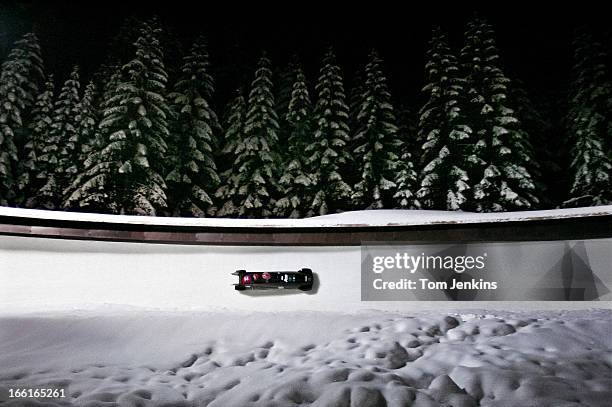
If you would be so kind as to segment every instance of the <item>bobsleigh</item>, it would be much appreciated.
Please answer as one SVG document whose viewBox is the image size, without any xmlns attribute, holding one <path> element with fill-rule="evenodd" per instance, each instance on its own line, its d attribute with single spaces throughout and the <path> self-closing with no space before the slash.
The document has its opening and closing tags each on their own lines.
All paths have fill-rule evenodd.
<svg viewBox="0 0 612 407">
<path fill-rule="evenodd" d="M 239 280 L 237 284 L 234 284 L 235 289 L 240 291 L 249 289 L 256 290 L 291 289 L 298 289 L 304 291 L 308 291 L 312 290 L 313 284 L 313 274 L 311 269 L 303 268 L 298 271 L 266 271 L 248 272 L 245 270 L 238 270 L 231 274 L 237 276 Z"/>
</svg>

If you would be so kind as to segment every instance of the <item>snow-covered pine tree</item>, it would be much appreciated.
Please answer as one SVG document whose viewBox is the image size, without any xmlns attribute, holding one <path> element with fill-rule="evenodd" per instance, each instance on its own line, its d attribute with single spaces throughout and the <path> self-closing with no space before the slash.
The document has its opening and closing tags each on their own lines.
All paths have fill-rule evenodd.
<svg viewBox="0 0 612 407">
<path fill-rule="evenodd" d="M 358 117 L 363 101 L 365 80 L 364 73 L 358 70 L 353 77 L 351 85 L 348 91 L 348 96 L 347 101 L 349 118 L 347 122 L 349 130 L 349 141 L 347 148 L 351 153 L 357 146 L 355 136 L 360 129 L 360 125 L 358 121 Z M 361 180 L 362 165 L 351 156 L 351 160 L 344 167 L 343 174 L 343 178 L 346 183 L 353 186 Z M 357 206 L 353 199 L 350 206 L 357 208 Z M 364 65 L 368 63 L 366 61 Z"/>
<path fill-rule="evenodd" d="M 172 134 L 170 146 L 169 160 L 171 167 L 166 179 L 170 211 L 175 216 L 193 216 L 202 217 L 209 213 L 213 205 L 212 196 L 220 182 L 214 158 L 214 151 L 218 148 L 219 142 L 217 138 L 221 131 L 216 114 L 209 105 L 209 99 L 213 92 L 213 81 L 209 71 L 209 60 L 206 42 L 203 37 L 198 37 L 188 54 L 184 58 L 179 79 L 174 86 L 174 91 L 168 96 L 172 103 L 173 113 Z"/>
<path fill-rule="evenodd" d="M 579 32 L 574 41 L 574 56 L 573 81 L 570 90 L 569 111 L 566 125 L 569 138 L 573 145 L 570 155 L 572 183 L 568 200 L 564 202 L 563 206 L 585 206 L 604 205 L 612 203 L 612 154 L 609 146 L 612 141 L 612 87 L 604 61 L 606 57 L 600 44 L 586 32 Z"/>
<path fill-rule="evenodd" d="M 99 116 L 98 111 L 94 105 L 97 95 L 95 83 L 91 81 L 86 87 L 82 97 L 77 106 L 77 112 L 75 119 L 76 132 L 78 139 L 78 143 L 74 152 L 74 167 L 79 175 L 84 171 L 89 160 L 93 158 L 101 149 L 103 145 L 103 141 L 98 127 L 99 121 Z M 62 190 L 62 195 L 63 199 L 62 206 L 67 207 L 65 198 L 71 195 L 77 187 L 72 179 Z"/>
<path fill-rule="evenodd" d="M 242 138 L 244 127 L 246 120 L 246 100 L 244 96 L 243 88 L 239 88 L 235 90 L 233 99 L 226 106 L 223 124 L 224 133 L 223 138 L 223 147 L 220 156 L 222 157 L 221 162 L 223 170 L 231 168 L 235 157 L 235 151 Z"/>
<path fill-rule="evenodd" d="M 465 109 L 468 127 L 472 129 L 474 144 L 474 168 L 469 175 L 473 185 L 473 201 L 470 205 L 478 211 L 485 212 L 533 209 L 539 203 L 534 193 L 535 185 L 531 175 L 527 169 L 527 163 L 533 158 L 530 154 L 529 141 L 513 109 L 509 106 L 508 89 L 512 85 L 500 67 L 499 55 L 491 26 L 482 19 L 476 18 L 468 24 L 466 35 L 466 44 L 461 53 L 464 70 L 467 76 L 467 94 L 469 101 Z"/>
<path fill-rule="evenodd" d="M 512 85 L 509 89 L 509 99 L 515 107 L 515 111 L 522 128 L 526 132 L 531 143 L 530 154 L 534 159 L 527 163 L 527 169 L 534 179 L 536 187 L 534 194 L 540 202 L 540 206 L 553 207 L 553 191 L 549 187 L 550 180 L 558 176 L 561 171 L 559 164 L 562 155 L 559 146 L 555 146 L 551 143 L 553 131 L 550 108 L 542 99 L 536 100 L 527 91 L 525 84 L 519 79 L 512 79 Z"/>
<path fill-rule="evenodd" d="M 601 138 L 594 135 L 595 129 L 587 123 L 582 123 L 584 130 L 578 130 L 576 143 L 571 151 L 572 160 L 571 164 L 572 176 L 572 185 L 570 191 L 570 198 L 563 203 L 564 207 L 587 206 L 608 205 L 612 203 L 612 183 L 611 179 L 612 169 L 612 161 L 610 157 L 604 153 Z"/>
<path fill-rule="evenodd" d="M 396 186 L 394 197 L 395 207 L 403 209 L 417 209 L 422 206 L 416 197 L 416 192 L 418 188 L 418 177 L 415 168 L 415 157 L 414 153 L 420 150 L 420 145 L 414 117 L 410 109 L 404 107 L 400 109 L 398 116 L 398 132 L 399 138 L 402 142 L 400 149 L 400 157 L 394 179 Z"/>
<path fill-rule="evenodd" d="M 237 89 L 235 98 L 229 103 L 226 116 L 223 122 L 225 131 L 224 135 L 223 146 L 219 159 L 220 165 L 222 171 L 220 175 L 221 183 L 215 194 L 218 209 L 214 211 L 215 215 L 221 217 L 236 216 L 238 211 L 237 206 L 237 200 L 238 192 L 237 188 L 239 175 L 236 159 L 236 151 L 240 143 L 242 142 L 244 127 L 246 120 L 246 102 L 241 89 Z"/>
<path fill-rule="evenodd" d="M 167 120 L 170 113 L 165 96 L 167 78 L 163 62 L 163 53 L 158 39 L 160 32 L 148 23 L 143 23 L 140 30 L 140 35 L 135 45 L 136 53 L 133 59 L 122 67 L 122 80 L 111 97 L 104 101 L 102 118 L 99 126 L 103 139 L 103 147 L 86 161 L 86 168 L 77 178 L 65 203 L 65 207 L 96 208 L 101 211 L 123 214 L 154 215 L 167 206 L 166 187 L 162 174 L 164 173 L 163 162 L 167 147 L 166 140 L 169 135 Z"/>
<path fill-rule="evenodd" d="M 277 188 L 276 180 L 278 160 L 277 147 L 279 126 L 274 103 L 272 76 L 269 59 L 264 55 L 259 60 L 249 96 L 246 120 L 243 131 L 243 135 L 235 151 L 236 156 L 234 164 L 237 171 L 230 180 L 236 190 L 237 216 L 244 218 L 265 218 L 271 216 L 274 203 L 273 195 Z"/>
<path fill-rule="evenodd" d="M 37 200 L 39 205 L 48 209 L 57 209 L 61 207 L 63 199 L 63 190 L 73 182 L 78 170 L 80 143 L 78 131 L 79 125 L 78 121 L 80 98 L 79 91 L 80 87 L 79 76 L 79 69 L 75 65 L 69 77 L 64 83 L 55 102 L 49 134 L 49 143 L 45 146 L 42 159 L 49 164 L 46 182 L 37 193 Z"/>
<path fill-rule="evenodd" d="M 305 216 L 308 210 L 308 205 L 311 201 L 306 189 L 310 186 L 312 180 L 308 170 L 304 153 L 312 138 L 312 107 L 305 76 L 301 68 L 296 67 L 295 80 L 286 118 L 289 133 L 288 140 L 288 153 L 283 166 L 283 172 L 279 180 L 279 186 L 283 196 L 277 200 L 274 210 L 274 214 L 279 217 L 300 218 Z"/>
<path fill-rule="evenodd" d="M 340 211 L 348 206 L 352 193 L 351 187 L 344 181 L 343 172 L 350 160 L 349 141 L 348 110 L 341 71 L 336 61 L 334 51 L 330 48 L 325 54 L 316 87 L 317 97 L 314 112 L 314 140 L 306 149 L 309 171 L 312 177 L 312 182 L 307 189 L 307 196 L 312 197 L 312 201 L 309 205 L 308 215 L 323 215 Z"/>
<path fill-rule="evenodd" d="M 593 110 L 604 118 L 598 118 L 601 127 L 600 132 L 603 139 L 604 149 L 610 158 L 612 154 L 612 84 L 608 62 L 610 57 L 600 42 L 585 29 L 576 31 L 574 43 L 574 65 L 572 69 L 572 82 L 570 88 L 570 93 L 568 121 L 572 120 L 574 116 L 580 114 L 580 109 L 573 109 L 574 106 L 582 105 Z"/>
<path fill-rule="evenodd" d="M 94 104 L 97 94 L 96 87 L 93 81 L 90 81 L 86 87 L 78 107 L 78 114 L 76 118 L 77 126 L 77 132 L 81 146 L 78 150 L 78 169 L 80 173 L 85 167 L 85 163 L 91 154 L 99 150 L 102 146 L 102 142 L 99 130 L 98 131 L 99 117 L 98 112 Z"/>
<path fill-rule="evenodd" d="M 445 35 L 438 27 L 434 27 L 427 56 L 426 71 L 427 83 L 423 89 L 426 101 L 420 112 L 418 127 L 419 138 L 423 140 L 421 160 L 420 189 L 416 192 L 422 206 L 427 209 L 458 210 L 465 208 L 469 197 L 470 183 L 468 171 L 470 167 L 470 160 L 475 161 L 471 155 L 471 129 L 466 123 L 465 113 L 464 82 L 460 75 L 457 59 L 450 49 Z"/>
<path fill-rule="evenodd" d="M 356 119 L 357 129 L 353 142 L 356 146 L 353 151 L 354 159 L 360 171 L 359 182 L 354 185 L 352 198 L 357 208 L 362 209 L 378 209 L 391 206 L 392 197 L 396 191 L 396 185 L 393 181 L 400 160 L 402 143 L 399 138 L 396 119 L 386 79 L 382 71 L 382 61 L 375 51 L 371 51 L 365 70 L 365 83 L 358 114 Z"/>
<path fill-rule="evenodd" d="M 57 145 L 52 147 L 48 144 L 52 141 L 49 136 L 52 122 L 52 118 L 54 107 L 54 84 L 53 75 L 49 75 L 46 80 L 43 91 L 39 93 L 37 97 L 31 113 L 31 119 L 28 126 L 30 131 L 28 140 L 24 147 L 23 170 L 22 176 L 28 177 L 23 182 L 28 184 L 24 191 L 25 206 L 31 208 L 38 207 L 38 203 L 36 199 L 39 190 L 46 182 L 48 175 L 48 171 L 53 172 L 53 168 L 57 162 L 49 163 L 45 161 L 45 158 L 50 156 L 44 152 L 50 149 L 57 150 Z"/>
<path fill-rule="evenodd" d="M 0 205 L 11 205 L 21 202 L 23 197 L 21 191 L 27 186 L 27 177 L 20 177 L 20 171 L 18 147 L 26 136 L 27 130 L 25 120 L 38 93 L 38 87 L 44 79 L 42 58 L 39 43 L 35 34 L 28 33 L 15 43 L 14 47 L 0 67 Z"/>
<path fill-rule="evenodd" d="M 413 157 L 407 144 L 402 144 L 400 147 L 400 157 L 394 178 L 394 181 L 396 185 L 395 192 L 393 196 L 395 202 L 394 207 L 402 209 L 418 209 L 422 207 L 416 195 L 416 191 L 418 187 L 418 177 L 414 167 Z M 402 135 L 401 138 L 409 137 L 409 135 Z"/>
</svg>

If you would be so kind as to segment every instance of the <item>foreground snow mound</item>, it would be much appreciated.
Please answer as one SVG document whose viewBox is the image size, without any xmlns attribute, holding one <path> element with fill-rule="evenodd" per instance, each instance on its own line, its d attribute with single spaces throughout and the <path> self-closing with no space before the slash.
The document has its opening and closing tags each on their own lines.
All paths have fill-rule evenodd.
<svg viewBox="0 0 612 407">
<path fill-rule="evenodd" d="M 485 315 L 431 314 L 403 315 L 380 312 L 363 314 L 306 313 L 272 313 L 242 314 L 226 313 L 69 317 L 17 317 L 0 319 L 0 386 L 19 385 L 67 385 L 69 397 L 61 401 L 30 402 L 15 400 L 5 402 L 5 406 L 212 406 L 420 406 L 608 406 L 612 395 L 612 310 Z"/>
</svg>

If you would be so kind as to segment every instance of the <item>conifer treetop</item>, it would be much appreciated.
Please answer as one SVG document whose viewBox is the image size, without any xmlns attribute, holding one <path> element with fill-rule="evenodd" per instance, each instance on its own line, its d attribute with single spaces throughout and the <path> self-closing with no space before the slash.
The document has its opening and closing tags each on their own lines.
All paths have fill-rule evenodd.
<svg viewBox="0 0 612 407">
<path fill-rule="evenodd" d="M 337 211 L 346 206 L 352 192 L 351 187 L 342 179 L 341 170 L 350 160 L 350 153 L 348 149 L 349 137 L 348 116 L 348 106 L 346 105 L 343 81 L 340 68 L 337 64 L 333 49 L 329 48 L 324 57 L 318 80 L 315 89 L 318 97 L 314 110 L 314 125 L 313 142 L 307 147 L 308 163 L 313 179 L 309 195 L 313 197 L 309 214 L 321 215 Z"/>
<path fill-rule="evenodd" d="M 421 161 L 420 188 L 416 193 L 423 207 L 431 209 L 460 210 L 469 202 L 467 194 L 470 189 L 468 171 L 472 162 L 477 159 L 471 155 L 470 137 L 473 130 L 466 124 L 465 111 L 467 101 L 464 96 L 464 81 L 460 74 L 457 59 L 448 46 L 446 36 L 438 27 L 434 27 L 427 54 L 426 71 L 427 84 L 423 88 L 423 93 L 428 99 L 420 111 L 418 127 L 419 137 L 423 141 Z"/>
<path fill-rule="evenodd" d="M 276 178 L 278 159 L 277 147 L 279 126 L 272 91 L 273 85 L 269 59 L 264 55 L 259 59 L 249 95 L 245 122 L 241 137 L 234 152 L 236 156 L 234 163 L 237 173 L 233 174 L 230 180 L 234 184 L 232 188 L 234 205 L 230 208 L 240 217 L 267 217 L 271 215 L 274 202 L 272 195 L 277 187 Z"/>
<path fill-rule="evenodd" d="M 309 94 L 306 83 L 306 79 L 301 67 L 297 66 L 295 70 L 295 80 L 292 86 L 291 96 L 286 117 L 288 136 L 287 152 L 282 173 L 278 182 L 280 191 L 280 197 L 276 202 L 273 212 L 276 216 L 294 218 L 304 217 L 309 210 L 308 206 L 312 198 L 309 194 L 308 189 L 312 183 L 312 178 L 307 169 L 307 161 L 303 151 L 311 144 L 312 136 L 312 108 Z"/>
<path fill-rule="evenodd" d="M 366 82 L 363 88 L 362 100 L 357 116 L 358 129 L 353 141 L 356 146 L 353 152 L 356 159 L 356 163 L 360 170 L 360 179 L 354 188 L 353 200 L 357 203 L 359 208 L 376 209 L 391 206 L 390 199 L 396 186 L 393 180 L 400 159 L 402 142 L 399 138 L 395 115 L 391 101 L 391 95 L 388 89 L 386 79 L 382 71 L 382 61 L 374 49 L 370 54 L 369 61 L 365 69 Z"/>
<path fill-rule="evenodd" d="M 170 154 L 170 169 L 166 178 L 169 188 L 170 211 L 176 216 L 185 215 L 202 217 L 212 211 L 213 203 L 211 196 L 220 182 L 214 157 L 214 151 L 218 149 L 219 143 L 217 139 L 220 128 L 216 115 L 209 105 L 207 99 L 213 92 L 212 78 L 209 73 L 208 53 L 204 38 L 199 37 L 184 58 L 179 78 L 174 87 L 174 91 L 169 95 L 174 112 Z"/>
<path fill-rule="evenodd" d="M 467 94 L 470 101 L 467 113 L 469 125 L 473 132 L 475 140 L 474 149 L 474 170 L 470 178 L 477 183 L 473 186 L 474 208 L 479 211 L 496 211 L 528 209 L 538 204 L 538 200 L 533 193 L 535 186 L 532 176 L 527 169 L 527 164 L 532 158 L 532 150 L 526 133 L 523 129 L 508 101 L 508 88 L 512 84 L 500 68 L 499 55 L 495 42 L 492 28 L 486 21 L 476 18 L 468 24 L 466 35 L 466 45 L 461 52 L 467 74 Z"/>
</svg>

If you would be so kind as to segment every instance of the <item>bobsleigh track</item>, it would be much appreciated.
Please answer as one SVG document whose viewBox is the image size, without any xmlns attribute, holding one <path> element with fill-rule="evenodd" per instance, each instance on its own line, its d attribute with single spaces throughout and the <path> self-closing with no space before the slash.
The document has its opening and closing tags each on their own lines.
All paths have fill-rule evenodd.
<svg viewBox="0 0 612 407">
<path fill-rule="evenodd" d="M 479 308 L 496 309 L 556 309 L 601 307 L 612 298 L 612 293 L 601 291 L 580 301 L 514 301 L 516 296 L 490 303 L 422 301 L 361 301 L 361 245 L 366 242 L 381 243 L 427 244 L 494 243 L 493 254 L 513 267 L 495 271 L 500 277 L 521 271 L 527 274 L 550 272 L 572 250 L 602 279 L 609 277 L 612 260 L 612 206 L 601 207 L 499 214 L 453 214 L 431 211 L 366 211 L 299 220 L 251 220 L 160 218 L 87 214 L 6 208 L 0 208 L 0 312 L 7 313 L 29 311 L 76 309 L 117 305 L 161 309 L 197 310 L 226 309 L 263 310 L 323 310 L 354 311 L 364 309 L 394 310 Z M 237 269 L 258 270 L 297 270 L 303 267 L 311 268 L 316 276 L 314 289 L 309 292 L 236 292 L 232 286 L 236 279 L 229 274 Z"/>
</svg>

